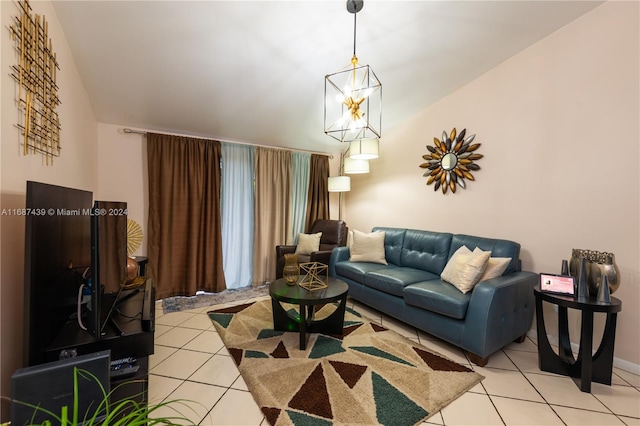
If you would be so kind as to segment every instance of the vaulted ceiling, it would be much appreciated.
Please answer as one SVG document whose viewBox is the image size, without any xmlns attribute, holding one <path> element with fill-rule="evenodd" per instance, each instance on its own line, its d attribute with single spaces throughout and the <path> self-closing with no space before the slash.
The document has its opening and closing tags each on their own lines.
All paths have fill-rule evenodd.
<svg viewBox="0 0 640 426">
<path fill-rule="evenodd" d="M 353 50 L 353 17 L 342 0 L 310 1 L 55 1 L 54 7 L 99 122 L 134 128 L 315 151 L 334 152 L 340 149 L 339 143 L 323 133 L 324 76 L 348 66 Z M 357 17 L 357 54 L 361 63 L 370 65 L 383 84 L 382 140 L 386 129 L 459 88 L 599 5 L 597 1 L 384 1 L 368 0 Z"/>
</svg>

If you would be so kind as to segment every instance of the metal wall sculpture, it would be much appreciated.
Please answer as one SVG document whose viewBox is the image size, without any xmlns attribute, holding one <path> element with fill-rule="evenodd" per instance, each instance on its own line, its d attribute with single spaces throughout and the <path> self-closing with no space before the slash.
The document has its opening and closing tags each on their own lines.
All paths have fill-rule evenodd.
<svg viewBox="0 0 640 426">
<path fill-rule="evenodd" d="M 48 23 L 43 16 L 32 14 L 28 0 L 21 0 L 16 3 L 20 9 L 20 14 L 14 18 L 10 30 L 19 58 L 19 63 L 11 67 L 11 76 L 19 84 L 17 100 L 21 122 L 17 124 L 21 131 L 22 138 L 21 142 L 23 155 L 40 153 L 45 156 L 47 165 L 53 164 L 53 158 L 60 156 L 60 121 L 56 109 L 60 102 L 56 80 L 56 75 L 59 68 L 56 55 L 53 51 L 52 42 L 48 35 Z"/>
<path fill-rule="evenodd" d="M 466 184 L 465 179 L 471 180 L 475 180 L 471 172 L 481 169 L 474 161 L 480 159 L 484 156 L 474 152 L 480 147 L 481 143 L 471 144 L 475 137 L 475 134 L 465 138 L 466 132 L 465 128 L 458 134 L 454 127 L 448 136 L 444 130 L 442 134 L 442 141 L 434 136 L 434 146 L 425 146 L 431 152 L 421 157 L 428 162 L 420 164 L 421 168 L 427 169 L 423 175 L 428 178 L 427 185 L 434 183 L 434 192 L 441 188 L 444 195 L 449 188 L 454 194 L 458 186 L 466 190 Z"/>
</svg>

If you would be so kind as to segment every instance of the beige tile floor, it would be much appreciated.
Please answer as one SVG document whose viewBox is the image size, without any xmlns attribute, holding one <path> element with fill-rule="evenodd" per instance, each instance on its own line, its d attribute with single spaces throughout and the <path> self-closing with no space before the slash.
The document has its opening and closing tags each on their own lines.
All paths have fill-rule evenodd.
<svg viewBox="0 0 640 426">
<path fill-rule="evenodd" d="M 423 425 L 640 425 L 640 376 L 614 368 L 613 383 L 609 386 L 593 383 L 591 393 L 580 392 L 572 379 L 538 370 L 536 341 L 528 339 L 522 344 L 511 344 L 492 356 L 486 367 L 479 367 L 469 362 L 462 351 L 455 347 L 362 305 L 350 301 L 351 306 L 374 321 L 477 371 L 485 377 L 482 382 L 430 418 Z M 268 425 L 206 313 L 223 305 L 164 314 L 159 301 L 156 311 L 155 352 L 150 358 L 149 399 L 152 404 L 167 400 L 179 400 L 190 401 L 177 407 L 180 414 L 189 418 L 194 425 Z M 176 415 L 171 405 L 159 409 L 152 417 Z"/>
</svg>

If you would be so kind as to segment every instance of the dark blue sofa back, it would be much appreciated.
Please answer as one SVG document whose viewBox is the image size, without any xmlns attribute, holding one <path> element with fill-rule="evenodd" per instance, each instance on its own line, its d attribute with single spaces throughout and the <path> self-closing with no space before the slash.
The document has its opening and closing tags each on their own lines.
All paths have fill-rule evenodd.
<svg viewBox="0 0 640 426">
<path fill-rule="evenodd" d="M 451 242 L 452 234 L 446 233 L 438 233 L 429 231 L 413 230 L 407 230 L 406 232 L 404 245 L 402 250 L 401 261 L 402 266 L 410 267 L 427 271 L 437 275 L 440 275 L 448 260 L 449 247 Z"/>
<path fill-rule="evenodd" d="M 519 258 L 520 244 L 513 241 L 480 237 L 461 234 L 455 234 L 452 239 L 448 256 L 449 257 L 464 244 L 471 250 L 477 247 L 484 251 L 491 251 L 491 257 L 510 257 L 511 261 L 502 275 L 521 270 Z"/>
<path fill-rule="evenodd" d="M 375 227 L 373 231 L 385 231 L 385 254 L 387 262 L 399 266 L 414 268 L 430 272 L 437 275 L 440 275 L 449 258 L 449 249 L 453 234 L 410 229 Z"/>
<path fill-rule="evenodd" d="M 396 265 L 400 265 L 400 258 L 405 236 L 406 230 L 407 229 L 401 228 L 374 227 L 371 232 L 381 231 L 385 231 L 385 257 L 388 263 L 391 263 Z"/>
<path fill-rule="evenodd" d="M 372 232 L 385 231 L 385 255 L 387 262 L 394 265 L 419 269 L 440 275 L 449 259 L 461 246 L 465 245 L 471 250 L 477 247 L 484 251 L 492 251 L 491 257 L 510 257 L 511 261 L 502 275 L 522 270 L 519 258 L 520 244 L 509 240 L 487 238 L 468 235 L 401 228 L 383 227 L 373 227 Z"/>
</svg>

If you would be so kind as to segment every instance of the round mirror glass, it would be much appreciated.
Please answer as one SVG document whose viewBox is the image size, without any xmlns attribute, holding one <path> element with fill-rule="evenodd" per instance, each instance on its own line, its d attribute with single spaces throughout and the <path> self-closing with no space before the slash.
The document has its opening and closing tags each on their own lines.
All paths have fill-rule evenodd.
<svg viewBox="0 0 640 426">
<path fill-rule="evenodd" d="M 454 169 L 456 165 L 458 160 L 456 155 L 452 153 L 447 153 L 442 157 L 441 162 L 441 168 L 448 171 Z"/>
</svg>

